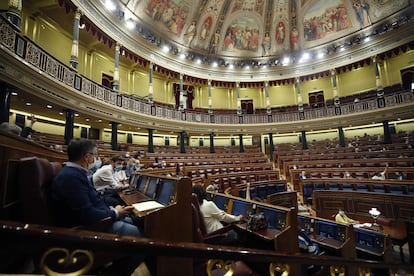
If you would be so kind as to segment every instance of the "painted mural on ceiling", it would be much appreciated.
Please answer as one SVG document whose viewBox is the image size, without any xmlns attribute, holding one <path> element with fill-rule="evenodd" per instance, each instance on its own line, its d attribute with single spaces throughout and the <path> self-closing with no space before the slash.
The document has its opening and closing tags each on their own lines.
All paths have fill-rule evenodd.
<svg viewBox="0 0 414 276">
<path fill-rule="evenodd" d="M 409 4 L 409 0 L 302 0 L 298 1 L 286 0 L 143 0 L 129 0 L 126 5 L 133 13 L 164 39 L 175 43 L 183 49 L 189 48 L 194 51 L 225 56 L 244 57 L 259 57 L 282 54 L 287 52 L 300 50 L 324 44 L 369 26 L 378 21 L 394 13 Z"/>
</svg>

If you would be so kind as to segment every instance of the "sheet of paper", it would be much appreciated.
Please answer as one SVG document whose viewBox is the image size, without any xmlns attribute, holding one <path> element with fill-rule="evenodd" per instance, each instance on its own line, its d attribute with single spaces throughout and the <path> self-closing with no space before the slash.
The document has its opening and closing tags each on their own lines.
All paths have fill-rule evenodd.
<svg viewBox="0 0 414 276">
<path fill-rule="evenodd" d="M 143 202 L 136 203 L 132 205 L 137 211 L 141 212 L 150 210 L 160 208 L 165 206 L 156 201 L 145 201 Z"/>
</svg>

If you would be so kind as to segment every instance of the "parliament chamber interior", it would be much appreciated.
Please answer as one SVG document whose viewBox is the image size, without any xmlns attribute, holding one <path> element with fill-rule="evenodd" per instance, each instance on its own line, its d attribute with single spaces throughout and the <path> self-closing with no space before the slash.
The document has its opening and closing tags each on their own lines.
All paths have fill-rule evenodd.
<svg viewBox="0 0 414 276">
<path fill-rule="evenodd" d="M 9 0 L 0 2 L 0 232 L 1 248 L 0 274 L 95 275 L 410 275 L 414 273 L 414 0 L 409 0 L 276 0 L 194 0 L 42 0 Z M 76 166 L 83 170 L 89 191 L 114 217 L 106 217 L 96 222 L 63 226 L 56 221 L 57 206 L 75 203 L 56 199 L 55 191 L 61 175 Z M 109 232 L 125 213 L 128 220 L 140 232 L 139 236 Z M 111 174 L 122 187 L 99 187 L 96 180 L 105 167 L 111 168 Z M 211 231 L 211 218 L 206 215 L 207 203 L 220 211 L 222 228 Z M 79 163 L 73 156 L 74 141 L 90 142 L 94 147 L 81 155 Z M 73 186 L 68 191 L 74 202 L 84 195 Z M 109 205 L 108 192 L 120 204 Z M 58 213 L 59 220 L 70 220 L 62 213 Z M 81 209 L 76 211 L 81 217 L 88 211 Z M 194 187 L 201 188 L 204 202 Z"/>
</svg>

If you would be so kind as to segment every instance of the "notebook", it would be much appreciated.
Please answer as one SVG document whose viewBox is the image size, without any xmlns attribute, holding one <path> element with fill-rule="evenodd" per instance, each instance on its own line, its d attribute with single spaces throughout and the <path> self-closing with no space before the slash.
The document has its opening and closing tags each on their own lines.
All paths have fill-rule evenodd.
<svg viewBox="0 0 414 276">
<path fill-rule="evenodd" d="M 136 203 L 132 205 L 137 211 L 142 212 L 151 210 L 164 207 L 165 206 L 160 203 L 156 201 L 152 200 L 151 201 L 147 201 Z"/>
</svg>

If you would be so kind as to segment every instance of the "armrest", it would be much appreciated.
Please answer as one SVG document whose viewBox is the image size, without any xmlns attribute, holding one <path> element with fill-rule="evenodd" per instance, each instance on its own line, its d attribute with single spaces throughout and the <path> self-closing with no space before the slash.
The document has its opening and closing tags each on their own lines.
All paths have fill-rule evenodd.
<svg viewBox="0 0 414 276">
<path fill-rule="evenodd" d="M 227 232 L 228 232 L 233 229 L 233 228 L 232 224 L 231 224 L 224 226 L 224 227 L 212 232 L 208 234 L 203 237 L 203 241 L 206 243 L 211 243 L 215 241 L 217 239 L 221 238 L 227 234 Z"/>
<path fill-rule="evenodd" d="M 104 232 L 111 226 L 112 222 L 112 218 L 111 217 L 107 217 L 95 223 L 86 225 L 82 225 L 71 228 L 74 229 L 82 229 L 95 231 L 100 232 Z"/>
</svg>

